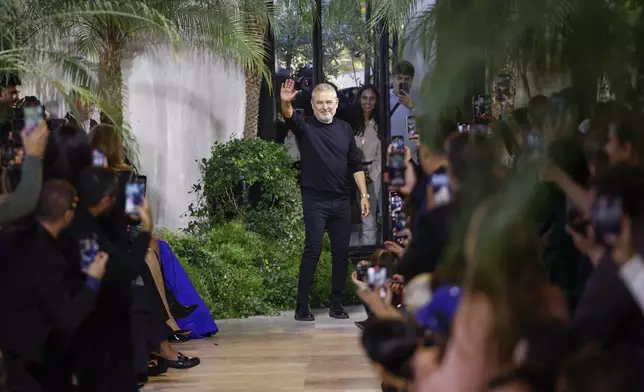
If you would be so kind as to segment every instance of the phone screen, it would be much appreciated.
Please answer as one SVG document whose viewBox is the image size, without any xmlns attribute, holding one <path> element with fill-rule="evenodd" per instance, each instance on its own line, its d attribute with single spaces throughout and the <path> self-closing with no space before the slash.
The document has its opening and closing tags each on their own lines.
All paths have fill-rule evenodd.
<svg viewBox="0 0 644 392">
<path fill-rule="evenodd" d="M 24 125 L 26 130 L 34 130 L 43 119 L 43 110 L 42 106 L 36 106 L 34 107 L 23 107 L 24 119 Z"/>
<path fill-rule="evenodd" d="M 390 184 L 396 186 L 405 186 L 405 179 L 404 175 L 406 166 L 405 165 L 404 155 L 400 153 L 390 154 L 389 182 Z"/>
<path fill-rule="evenodd" d="M 403 153 L 404 155 L 405 142 L 403 136 L 393 136 L 392 139 L 392 154 L 395 153 Z"/>
<path fill-rule="evenodd" d="M 489 95 L 478 95 L 480 96 L 475 96 L 472 100 L 473 113 L 474 117 L 474 122 L 477 124 L 487 124 L 491 121 L 492 117 L 492 113 L 491 98 Z"/>
<path fill-rule="evenodd" d="M 143 202 L 145 195 L 146 191 L 146 187 L 144 182 L 138 180 L 133 182 L 129 182 L 126 186 L 126 195 L 125 210 L 126 214 L 131 215 L 136 215 L 138 212 L 138 207 L 143 206 Z"/>
<path fill-rule="evenodd" d="M 81 269 L 87 269 L 92 263 L 99 251 L 99 247 L 96 235 L 93 236 L 79 241 L 79 249 L 80 257 Z"/>
<path fill-rule="evenodd" d="M 451 194 L 449 184 L 449 178 L 446 172 L 446 168 L 442 168 L 432 175 L 431 179 L 431 183 L 433 195 L 435 206 L 439 206 L 450 202 Z"/>
<path fill-rule="evenodd" d="M 416 121 L 414 116 L 408 116 L 406 121 L 408 134 L 410 139 L 417 137 Z"/>
<path fill-rule="evenodd" d="M 105 157 L 103 152 L 102 151 L 98 149 L 94 149 L 92 155 L 92 165 L 95 167 L 105 167 Z"/>
</svg>

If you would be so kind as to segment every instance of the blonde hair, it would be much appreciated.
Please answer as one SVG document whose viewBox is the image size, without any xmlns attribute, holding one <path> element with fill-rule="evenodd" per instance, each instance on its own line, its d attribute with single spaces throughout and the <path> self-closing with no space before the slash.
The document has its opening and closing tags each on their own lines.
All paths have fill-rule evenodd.
<svg viewBox="0 0 644 392">
<path fill-rule="evenodd" d="M 101 124 L 94 127 L 91 131 L 91 147 L 102 150 L 108 163 L 108 168 L 115 170 L 127 170 L 131 168 L 125 163 L 122 139 L 116 128 L 111 125 Z"/>
</svg>

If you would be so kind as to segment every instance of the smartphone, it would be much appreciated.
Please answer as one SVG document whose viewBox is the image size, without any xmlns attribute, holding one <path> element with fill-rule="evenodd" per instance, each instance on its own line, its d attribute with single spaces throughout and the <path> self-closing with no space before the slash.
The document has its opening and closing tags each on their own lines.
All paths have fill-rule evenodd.
<svg viewBox="0 0 644 392">
<path fill-rule="evenodd" d="M 447 167 L 443 166 L 434 173 L 431 178 L 431 183 L 434 201 L 434 206 L 438 206 L 446 204 L 450 202 L 451 198 L 450 184 L 449 177 L 447 174 Z"/>
<path fill-rule="evenodd" d="M 92 153 L 92 166 L 97 167 L 105 167 L 106 162 L 104 153 L 102 151 L 98 149 L 94 149 Z"/>
<path fill-rule="evenodd" d="M 622 201 L 620 198 L 612 198 L 602 195 L 596 199 L 591 208 L 591 220 L 595 229 L 596 237 L 599 241 L 607 235 L 619 235 L 621 231 L 621 221 L 623 216 Z"/>
<path fill-rule="evenodd" d="M 370 267 L 367 272 L 368 278 L 368 282 L 369 286 L 373 291 L 376 287 L 380 287 L 380 292 L 381 298 L 386 297 L 386 290 L 385 286 L 387 278 L 387 269 L 384 267 L 376 266 L 374 267 Z"/>
<path fill-rule="evenodd" d="M 400 153 L 404 154 L 405 150 L 405 144 L 404 137 L 402 136 L 393 136 L 392 139 L 392 154 L 395 153 Z"/>
<path fill-rule="evenodd" d="M 410 91 L 410 87 L 409 83 L 403 82 L 399 84 L 399 90 L 402 94 L 403 92 L 408 95 Z"/>
<path fill-rule="evenodd" d="M 42 106 L 38 105 L 39 106 L 31 106 L 23 108 L 24 123 L 25 130 L 30 131 L 34 130 L 40 123 L 44 117 L 44 111 Z"/>
<path fill-rule="evenodd" d="M 84 270 L 88 268 L 91 265 L 99 251 L 99 247 L 96 234 L 93 235 L 93 236 L 79 241 L 79 248 L 81 269 Z"/>
<path fill-rule="evenodd" d="M 491 97 L 488 95 L 480 95 L 473 97 L 472 102 L 473 115 L 474 119 L 474 123 L 479 124 L 487 124 L 491 121 L 492 117 L 492 112 Z"/>
<path fill-rule="evenodd" d="M 405 173 L 406 167 L 404 154 L 399 152 L 390 154 L 389 181 L 390 185 L 397 186 L 405 186 Z"/>
<path fill-rule="evenodd" d="M 406 215 L 404 212 L 400 211 L 394 215 L 393 220 L 393 226 L 396 231 L 396 233 L 400 233 L 401 232 L 405 229 L 407 224 Z"/>
<path fill-rule="evenodd" d="M 416 120 L 414 116 L 408 116 L 406 120 L 407 129 L 408 135 L 410 139 L 414 139 L 418 137 L 416 126 Z"/>
<path fill-rule="evenodd" d="M 391 210 L 392 214 L 401 211 L 403 207 L 403 200 L 402 196 L 398 193 L 393 191 L 390 195 L 390 200 Z"/>
<path fill-rule="evenodd" d="M 125 208 L 125 213 L 128 215 L 138 215 L 138 207 L 143 206 L 143 201 L 145 197 L 146 189 L 145 183 L 137 179 L 137 180 L 127 183 L 125 191 L 126 195 Z"/>
</svg>

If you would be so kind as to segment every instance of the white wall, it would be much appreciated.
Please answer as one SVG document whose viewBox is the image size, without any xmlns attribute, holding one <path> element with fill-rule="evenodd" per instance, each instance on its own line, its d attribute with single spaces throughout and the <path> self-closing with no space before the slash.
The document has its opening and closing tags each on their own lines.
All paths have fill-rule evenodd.
<svg viewBox="0 0 644 392">
<path fill-rule="evenodd" d="M 189 192 L 200 176 L 198 161 L 210 156 L 210 149 L 215 141 L 225 142 L 234 137 L 241 137 L 243 133 L 245 92 L 244 74 L 240 69 L 226 65 L 218 58 L 202 53 L 189 52 L 178 55 L 171 53 L 168 48 L 161 47 L 123 63 L 124 75 L 128 93 L 128 101 L 124 108 L 125 119 L 129 122 L 140 146 L 140 171 L 148 177 L 148 195 L 153 210 L 155 225 L 173 230 L 185 227 L 189 219 L 183 216 L 193 198 Z M 21 95 L 36 95 L 55 116 L 63 116 L 67 110 L 63 97 L 47 86 L 25 85 Z"/>
<path fill-rule="evenodd" d="M 124 113 L 138 141 L 140 149 L 140 171 L 148 177 L 148 193 L 157 225 L 173 230 L 186 226 L 188 219 L 183 216 L 193 198 L 189 192 L 200 176 L 198 160 L 209 157 L 211 147 L 215 141 L 227 141 L 233 137 L 241 137 L 243 133 L 245 92 L 244 74 L 238 69 L 226 65 L 215 57 L 201 53 L 182 53 L 177 60 L 167 48 L 161 48 L 152 53 L 136 57 L 130 64 L 124 64 L 126 81 L 129 97 Z"/>
</svg>

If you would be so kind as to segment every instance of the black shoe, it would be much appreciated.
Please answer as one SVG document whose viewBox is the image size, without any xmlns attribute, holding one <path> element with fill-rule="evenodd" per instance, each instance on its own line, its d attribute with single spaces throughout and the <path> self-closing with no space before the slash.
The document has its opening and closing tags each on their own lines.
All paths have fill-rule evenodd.
<svg viewBox="0 0 644 392">
<path fill-rule="evenodd" d="M 192 305 L 186 306 L 180 303 L 176 298 L 173 292 L 166 286 L 166 290 L 165 291 L 169 309 L 172 316 L 175 320 L 179 320 L 187 317 L 191 314 L 197 309 L 198 305 Z"/>
<path fill-rule="evenodd" d="M 173 360 L 165 358 L 160 358 L 158 363 L 165 363 L 169 368 L 178 369 L 189 369 L 194 367 L 200 364 L 200 359 L 197 357 L 189 357 L 179 352 L 176 360 Z"/>
<path fill-rule="evenodd" d="M 347 319 L 349 318 L 349 314 L 345 312 L 343 308 L 339 306 L 335 306 L 331 308 L 329 312 L 329 316 L 332 318 L 339 319 Z"/>
<path fill-rule="evenodd" d="M 297 310 L 296 310 L 294 318 L 298 321 L 304 321 L 308 322 L 315 321 L 315 318 L 308 308 L 301 308 Z"/>
</svg>

